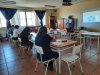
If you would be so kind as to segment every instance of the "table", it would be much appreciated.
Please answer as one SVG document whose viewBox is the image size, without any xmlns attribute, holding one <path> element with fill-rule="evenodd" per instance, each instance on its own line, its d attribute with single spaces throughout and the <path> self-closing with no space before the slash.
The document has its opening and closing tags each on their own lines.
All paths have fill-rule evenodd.
<svg viewBox="0 0 100 75">
<path fill-rule="evenodd" d="M 78 44 L 77 43 L 77 41 L 69 40 L 65 41 L 67 42 L 63 42 L 59 41 L 59 43 L 58 41 L 50 43 L 52 44 L 50 45 L 54 48 L 56 48 L 56 50 L 59 54 L 59 61 L 58 59 L 59 63 L 59 74 L 61 74 L 61 52 L 73 47 L 72 45 Z M 61 49 L 65 47 L 66 47 L 65 49 Z M 58 42 L 58 43 L 57 45 L 56 42 Z M 64 39 L 59 39 L 62 40 Z"/>
<path fill-rule="evenodd" d="M 100 52 L 99 49 L 100 39 L 99 41 L 100 35 L 100 33 L 98 32 L 83 32 L 78 34 L 86 36 L 97 37 L 98 39 L 98 44 L 97 48 L 98 50 L 98 54 Z M 80 37 L 81 37 L 81 36 L 80 35 Z M 84 37 L 84 39 L 85 39 L 85 38 Z"/>
</svg>

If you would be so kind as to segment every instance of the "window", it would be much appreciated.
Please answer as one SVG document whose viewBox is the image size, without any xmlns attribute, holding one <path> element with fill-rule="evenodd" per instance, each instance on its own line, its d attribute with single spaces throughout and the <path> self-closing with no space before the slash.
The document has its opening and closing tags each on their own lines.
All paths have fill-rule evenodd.
<svg viewBox="0 0 100 75">
<path fill-rule="evenodd" d="M 6 20 L 0 11 L 0 29 L 2 27 L 6 27 Z"/>
<path fill-rule="evenodd" d="M 35 24 L 35 16 L 34 12 L 26 12 L 27 21 L 27 25 L 30 26 L 34 26 Z"/>
<path fill-rule="evenodd" d="M 20 22 L 21 27 L 22 26 L 26 26 L 26 23 L 25 12 L 19 12 Z"/>
<path fill-rule="evenodd" d="M 19 10 L 15 15 L 17 16 L 14 16 L 15 22 L 14 24 L 17 24 L 21 26 L 36 26 L 40 25 L 40 21 L 35 12 L 36 11 L 21 11 Z M 43 25 L 46 25 L 46 15 L 44 15 L 43 21 Z M 13 20 L 13 22 L 14 22 L 14 21 Z"/>
<path fill-rule="evenodd" d="M 35 16 L 34 12 L 26 12 L 26 14 L 24 10 L 23 12 L 19 12 L 20 20 L 20 25 L 23 26 L 27 26 L 25 25 L 30 26 L 34 26 L 35 24 Z"/>
</svg>

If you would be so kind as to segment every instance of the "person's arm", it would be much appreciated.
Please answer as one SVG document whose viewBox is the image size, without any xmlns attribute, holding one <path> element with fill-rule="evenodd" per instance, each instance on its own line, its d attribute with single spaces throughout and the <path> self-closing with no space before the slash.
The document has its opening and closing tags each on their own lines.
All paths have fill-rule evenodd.
<svg viewBox="0 0 100 75">
<path fill-rule="evenodd" d="M 33 39 L 32 38 L 32 34 L 31 34 L 28 36 L 29 40 Z"/>
</svg>

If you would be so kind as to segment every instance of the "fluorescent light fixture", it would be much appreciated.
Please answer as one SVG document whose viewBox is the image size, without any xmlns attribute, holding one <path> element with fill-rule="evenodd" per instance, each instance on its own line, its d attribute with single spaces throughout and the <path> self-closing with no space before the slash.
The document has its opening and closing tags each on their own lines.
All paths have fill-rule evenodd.
<svg viewBox="0 0 100 75">
<path fill-rule="evenodd" d="M 16 4 L 16 2 L 14 1 L 2 1 L 1 0 L 0 5 L 5 5 Z"/>
<path fill-rule="evenodd" d="M 49 5 L 45 5 L 45 7 L 49 7 L 54 8 L 57 6 Z"/>
</svg>

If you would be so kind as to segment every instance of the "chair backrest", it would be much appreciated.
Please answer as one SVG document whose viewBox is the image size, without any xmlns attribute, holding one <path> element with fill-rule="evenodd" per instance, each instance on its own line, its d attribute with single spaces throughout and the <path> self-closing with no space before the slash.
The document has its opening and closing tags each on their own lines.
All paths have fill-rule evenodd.
<svg viewBox="0 0 100 75">
<path fill-rule="evenodd" d="M 56 31 L 60 32 L 60 29 L 56 29 Z"/>
<path fill-rule="evenodd" d="M 61 35 L 66 35 L 66 32 L 65 31 L 61 31 Z"/>
<path fill-rule="evenodd" d="M 35 48 L 37 53 L 42 54 L 44 54 L 42 47 L 35 45 L 34 46 Z"/>
<path fill-rule="evenodd" d="M 54 34 L 57 34 L 57 31 L 55 29 Z"/>
<path fill-rule="evenodd" d="M 20 40 L 22 39 L 18 37 L 18 45 L 21 46 L 21 42 L 23 41 Z"/>
<path fill-rule="evenodd" d="M 72 53 L 75 54 L 80 54 L 82 49 L 83 44 L 79 44 L 81 45 L 74 46 L 73 49 Z"/>
<path fill-rule="evenodd" d="M 21 38 L 18 38 L 18 41 L 21 42 Z"/>
<path fill-rule="evenodd" d="M 50 33 L 50 29 L 48 27 L 47 29 L 47 33 Z"/>
</svg>

